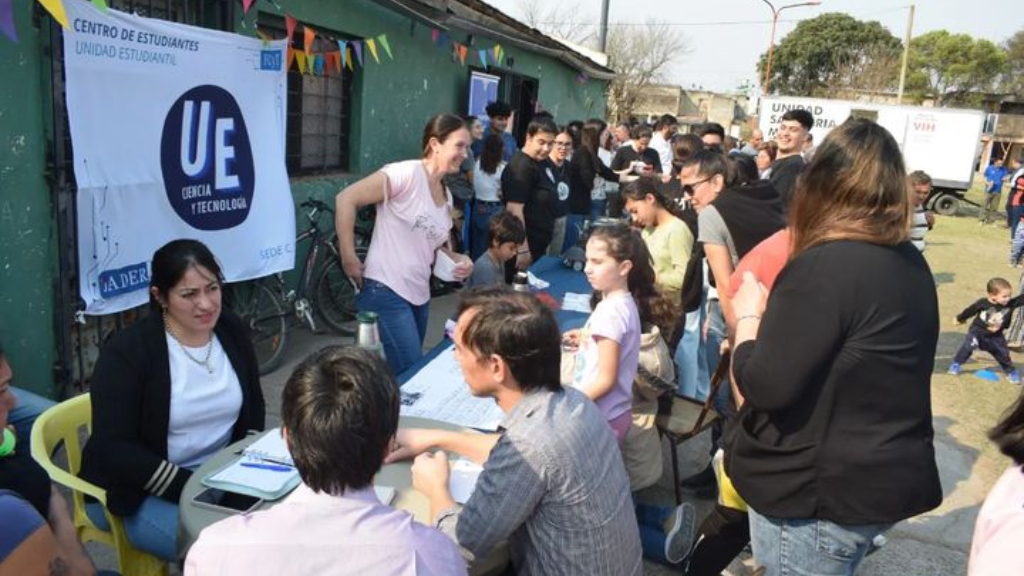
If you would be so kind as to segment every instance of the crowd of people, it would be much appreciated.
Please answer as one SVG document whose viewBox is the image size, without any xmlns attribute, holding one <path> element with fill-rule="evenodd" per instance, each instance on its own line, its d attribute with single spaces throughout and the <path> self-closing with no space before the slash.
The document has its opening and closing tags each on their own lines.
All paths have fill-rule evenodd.
<svg viewBox="0 0 1024 576">
<path fill-rule="evenodd" d="M 338 193 L 336 226 L 344 272 L 359 287 L 358 310 L 377 313 L 384 358 L 360 348 L 328 348 L 311 354 L 288 378 L 280 403 L 283 433 L 302 483 L 278 506 L 217 522 L 203 531 L 184 559 L 184 574 L 459 574 L 507 542 L 512 574 L 642 575 L 644 557 L 689 575 L 718 575 L 748 544 L 763 574 L 850 574 L 894 523 L 933 509 L 943 501 L 934 451 L 930 388 L 939 330 L 936 285 L 923 254 L 934 217 L 924 208 L 932 182 L 924 172 L 907 173 L 897 142 L 870 119 L 848 119 L 814 147 L 810 111 L 789 110 L 772 142 L 755 130 L 743 146 L 716 123 L 682 134 L 676 117 L 662 115 L 652 126 L 591 120 L 559 124 L 542 112 L 527 121 L 521 148 L 512 134 L 509 105 L 492 101 L 482 119 L 442 114 L 428 120 L 418 158 L 389 164 Z M 265 425 L 267 409 L 252 348 L 241 321 L 222 305 L 223 278 L 216 257 L 198 240 L 175 240 L 153 254 L 149 314 L 104 344 L 91 381 L 92 432 L 82 456 L 81 477 L 106 490 L 106 501 L 85 506 L 91 522 L 107 528 L 106 510 L 121 518 L 132 546 L 169 562 L 178 560 L 179 497 L 193 472 L 214 454 Z M 401 395 L 395 378 L 421 361 L 435 261 L 443 257 L 454 263 L 453 279 L 465 282 L 451 338 L 462 376 L 474 396 L 492 399 L 505 415 L 497 434 L 398 428 Z M 60 557 L 75 575 L 94 571 L 69 524 L 66 504 L 20 444 L 45 403 L 10 388 L 10 369 L 0 352 L 0 511 L 26 520 L 21 542 L 47 528 L 50 559 Z M 717 414 L 707 466 L 682 481 L 699 495 L 717 495 L 714 510 L 700 519 L 690 502 L 668 507 L 644 501 L 643 490 L 659 482 L 664 469 L 657 417 L 676 395 L 704 402 L 712 393 Z M 584 248 L 592 311 L 581 330 L 562 330 L 548 304 L 506 287 L 515 272 L 575 247 Z M 981 510 L 971 574 L 996 574 L 1012 554 L 998 502 L 1019 502 L 1024 411 L 1018 403 L 992 435 L 1016 463 Z M 976 317 L 955 367 L 979 347 L 1005 360 L 1007 311 L 1024 303 L 1005 280 L 993 279 L 987 295 L 957 319 Z M 412 459 L 412 483 L 431 503 L 428 526 L 377 499 L 372 480 L 385 464 Z M 483 466 L 471 497 L 459 506 L 450 491 L 449 453 Z M 365 263 L 355 254 L 354 229 L 357 208 L 375 206 L 374 229 Z M 731 368 L 721 387 L 710 381 L 720 363 Z"/>
</svg>

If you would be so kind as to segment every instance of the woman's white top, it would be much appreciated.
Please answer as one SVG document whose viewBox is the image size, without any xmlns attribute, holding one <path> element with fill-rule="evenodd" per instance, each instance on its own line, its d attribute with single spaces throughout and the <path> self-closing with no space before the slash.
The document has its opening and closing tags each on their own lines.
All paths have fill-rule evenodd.
<svg viewBox="0 0 1024 576">
<path fill-rule="evenodd" d="M 212 368 L 212 373 L 204 366 L 187 357 L 178 341 L 166 333 L 169 361 L 171 386 L 168 434 L 168 460 L 181 467 L 192 468 L 199 466 L 211 456 L 229 443 L 232 430 L 238 418 L 242 402 L 241 384 L 218 338 L 213 336 L 209 364 Z M 207 346 L 198 348 L 186 347 L 190 355 L 200 361 L 205 360 Z"/>
<path fill-rule="evenodd" d="M 500 201 L 501 176 L 506 165 L 506 162 L 500 162 L 496 169 L 494 174 L 487 174 L 482 170 L 479 159 L 476 162 L 473 179 L 476 200 L 487 202 L 495 202 Z"/>
</svg>

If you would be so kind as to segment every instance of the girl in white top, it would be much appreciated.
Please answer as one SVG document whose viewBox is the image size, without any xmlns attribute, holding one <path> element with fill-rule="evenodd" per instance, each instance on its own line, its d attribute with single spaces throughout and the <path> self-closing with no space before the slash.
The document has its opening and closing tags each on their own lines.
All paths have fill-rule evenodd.
<svg viewBox="0 0 1024 576">
<path fill-rule="evenodd" d="M 438 250 L 443 250 L 456 262 L 455 279 L 461 281 L 472 273 L 472 261 L 463 255 L 455 254 L 446 246 L 452 227 L 452 198 L 441 181 L 444 176 L 458 171 L 467 154 L 472 139 L 463 119 L 451 115 L 439 115 L 432 118 L 425 127 L 422 140 L 423 155 L 421 159 L 394 163 L 344 189 L 336 196 L 336 227 L 345 273 L 361 290 L 357 298 L 357 307 L 360 312 L 375 312 L 378 318 L 378 327 L 386 358 L 395 374 L 399 374 L 420 359 L 429 311 L 431 269 Z M 375 225 L 364 267 L 355 252 L 354 233 L 355 214 L 359 208 L 369 204 L 377 204 Z"/>
<path fill-rule="evenodd" d="M 503 161 L 504 141 L 500 134 L 489 133 L 483 140 L 480 156 L 477 160 L 474 179 L 475 199 L 473 211 L 471 246 L 470 255 L 474 262 L 489 248 L 489 224 L 494 215 L 502 210 L 501 199 L 501 178 L 507 163 Z"/>
</svg>

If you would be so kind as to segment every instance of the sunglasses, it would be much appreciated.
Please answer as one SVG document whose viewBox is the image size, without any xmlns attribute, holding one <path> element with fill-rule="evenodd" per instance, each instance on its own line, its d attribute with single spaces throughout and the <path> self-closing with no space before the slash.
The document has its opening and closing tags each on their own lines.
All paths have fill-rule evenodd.
<svg viewBox="0 0 1024 576">
<path fill-rule="evenodd" d="M 693 196 L 695 192 L 695 186 L 708 182 L 714 177 L 712 176 L 701 180 L 700 180 L 691 184 L 685 184 L 680 187 L 685 196 Z"/>
</svg>

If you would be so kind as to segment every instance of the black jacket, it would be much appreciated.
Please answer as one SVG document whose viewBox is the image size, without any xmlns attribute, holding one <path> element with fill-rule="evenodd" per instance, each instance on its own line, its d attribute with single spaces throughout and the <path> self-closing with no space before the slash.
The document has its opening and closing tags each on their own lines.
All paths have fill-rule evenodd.
<svg viewBox="0 0 1024 576">
<path fill-rule="evenodd" d="M 176 503 L 191 471 L 166 461 L 171 389 L 169 359 L 164 326 L 160 314 L 152 313 L 114 335 L 103 347 L 94 369 L 90 390 L 92 406 L 92 433 L 83 452 L 81 477 L 107 490 L 107 507 L 118 516 L 132 516 L 146 497 L 152 495 Z M 260 384 L 257 360 L 246 329 L 238 317 L 223 309 L 214 330 L 242 386 L 242 406 L 231 436 L 232 442 L 243 438 L 249 430 L 264 429 L 265 406 Z"/>
<path fill-rule="evenodd" d="M 893 523 L 937 507 L 943 500 L 934 453 L 930 393 L 939 325 L 937 298 L 932 274 L 921 253 L 908 242 L 892 247 L 842 240 L 813 247 L 796 256 L 779 275 L 770 295 L 756 341 L 741 343 L 733 353 L 733 374 L 746 402 L 728 430 L 726 468 L 739 494 L 759 513 L 776 518 L 829 520 L 841 524 Z"/>
<path fill-rule="evenodd" d="M 992 303 L 986 298 L 982 298 L 966 308 L 963 312 L 957 315 L 957 321 L 961 323 L 965 322 L 972 317 L 974 317 L 971 328 L 983 332 L 1001 333 L 1009 327 L 1013 309 L 1024 306 L 1024 293 L 1009 300 L 1006 305 Z M 989 328 L 989 323 L 999 326 L 996 331 Z"/>
</svg>

